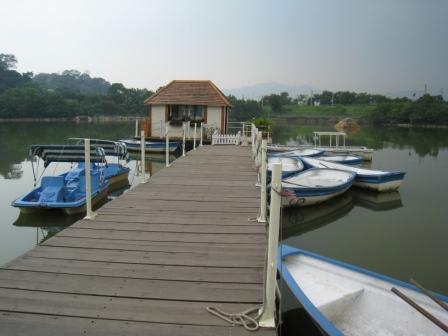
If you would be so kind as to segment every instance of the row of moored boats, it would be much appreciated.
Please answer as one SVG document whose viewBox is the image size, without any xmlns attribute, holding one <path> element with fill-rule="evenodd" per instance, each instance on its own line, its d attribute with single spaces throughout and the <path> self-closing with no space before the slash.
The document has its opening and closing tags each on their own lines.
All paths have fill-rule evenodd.
<svg viewBox="0 0 448 336">
<path fill-rule="evenodd" d="M 352 185 L 380 192 L 396 191 L 400 186 L 405 176 L 405 172 L 375 170 L 358 167 L 363 161 L 362 157 L 354 155 L 324 155 L 324 150 L 314 149 L 297 149 L 289 151 L 284 147 L 285 151 L 279 151 L 277 146 L 273 152 L 268 146 L 268 177 L 270 177 L 273 164 L 282 163 L 282 205 L 287 206 L 306 206 L 320 203 L 337 196 L 349 189 Z"/>
</svg>

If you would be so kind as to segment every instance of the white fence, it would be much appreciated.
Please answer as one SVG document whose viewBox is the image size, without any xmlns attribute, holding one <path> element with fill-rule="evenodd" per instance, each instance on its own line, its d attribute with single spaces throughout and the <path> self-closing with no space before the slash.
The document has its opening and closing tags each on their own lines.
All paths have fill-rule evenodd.
<svg viewBox="0 0 448 336">
<path fill-rule="evenodd" d="M 235 135 L 222 134 L 214 133 L 212 136 L 212 145 L 239 145 L 241 140 L 241 133 L 239 132 Z"/>
</svg>

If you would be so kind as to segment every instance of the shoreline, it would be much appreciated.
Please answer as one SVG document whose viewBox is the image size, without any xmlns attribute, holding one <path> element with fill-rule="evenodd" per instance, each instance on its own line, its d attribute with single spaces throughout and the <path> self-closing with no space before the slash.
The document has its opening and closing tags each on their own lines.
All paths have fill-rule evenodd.
<svg viewBox="0 0 448 336">
<path fill-rule="evenodd" d="M 45 118 L 0 118 L 0 123 L 17 122 L 74 122 L 78 123 L 85 122 L 91 123 L 98 122 L 113 122 L 130 121 L 134 121 L 138 119 L 144 118 L 144 116 L 112 116 L 102 115 L 100 116 L 92 116 L 94 117 L 88 116 L 77 117 Z"/>
<path fill-rule="evenodd" d="M 292 115 L 281 115 L 270 118 L 274 121 L 282 121 L 289 122 L 293 120 L 299 121 L 305 123 L 305 124 L 318 123 L 335 124 L 344 118 L 348 118 L 352 119 L 361 125 L 385 127 L 415 128 L 447 129 L 448 125 L 422 124 L 397 123 L 397 124 L 392 123 L 378 124 L 376 125 L 364 119 L 351 116 L 344 115 L 336 116 L 306 116 L 300 115 L 296 116 Z"/>
</svg>

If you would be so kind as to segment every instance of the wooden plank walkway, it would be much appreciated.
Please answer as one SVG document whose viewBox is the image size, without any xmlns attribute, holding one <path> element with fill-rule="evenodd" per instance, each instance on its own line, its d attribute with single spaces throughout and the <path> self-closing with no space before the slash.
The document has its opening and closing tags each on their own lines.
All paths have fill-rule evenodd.
<svg viewBox="0 0 448 336">
<path fill-rule="evenodd" d="M 141 185 L 102 207 L 94 220 L 80 220 L 27 253 L 0 268 L 0 334 L 15 335 L 144 335 L 254 335 L 241 327 L 230 325 L 205 311 L 206 306 L 215 306 L 230 312 L 238 312 L 262 303 L 263 291 L 263 269 L 267 241 L 265 225 L 247 219 L 256 217 L 259 207 L 259 189 L 255 187 L 256 175 L 247 147 L 225 146 L 204 146 L 175 161 L 170 168 L 163 169 L 154 175 L 147 184 Z M 275 330 L 258 330 L 257 335 L 275 335 Z"/>
</svg>

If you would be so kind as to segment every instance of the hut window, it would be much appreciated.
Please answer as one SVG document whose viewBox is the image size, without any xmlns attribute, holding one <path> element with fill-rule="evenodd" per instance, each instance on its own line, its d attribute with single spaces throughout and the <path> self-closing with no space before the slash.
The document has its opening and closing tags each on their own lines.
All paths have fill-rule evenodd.
<svg viewBox="0 0 448 336">
<path fill-rule="evenodd" d="M 202 122 L 204 119 L 204 107 L 202 106 L 194 106 L 193 114 L 190 120 L 193 121 L 198 122 Z"/>
<path fill-rule="evenodd" d="M 170 105 L 169 108 L 169 121 L 182 121 L 183 119 L 183 112 L 179 105 Z"/>
<path fill-rule="evenodd" d="M 200 122 L 204 121 L 204 113 L 205 109 L 204 106 L 198 105 L 169 105 L 169 121 L 176 122 L 187 121 L 196 122 Z"/>
</svg>

